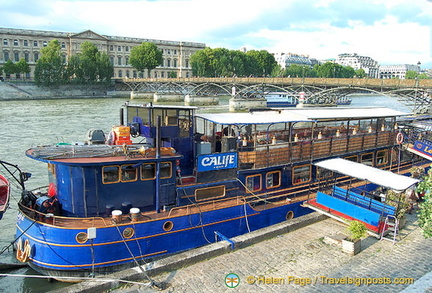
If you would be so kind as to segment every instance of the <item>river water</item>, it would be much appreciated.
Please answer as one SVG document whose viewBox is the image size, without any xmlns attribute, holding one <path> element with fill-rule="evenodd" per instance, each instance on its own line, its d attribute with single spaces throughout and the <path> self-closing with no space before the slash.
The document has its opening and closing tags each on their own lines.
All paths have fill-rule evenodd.
<svg viewBox="0 0 432 293">
<path fill-rule="evenodd" d="M 104 99 L 61 99 L 17 101 L 0 101 L 0 124 L 1 128 L 0 159 L 18 165 L 23 171 L 33 173 L 26 185 L 27 189 L 32 189 L 46 185 L 47 173 L 46 165 L 30 159 L 24 155 L 24 151 L 34 146 L 62 142 L 73 142 L 84 141 L 87 130 L 92 128 L 101 129 L 106 133 L 110 132 L 111 127 L 120 123 L 119 110 L 125 99 L 102 98 Z M 45 292 L 66 286 L 66 284 L 58 282 L 49 282 L 45 279 L 31 278 L 30 276 L 38 274 L 29 267 L 6 272 L 0 272 L 0 274 L 14 274 L 15 276 L 0 276 L 0 292 Z M 9 245 L 14 239 L 17 208 L 17 202 L 19 198 L 19 188 L 14 184 L 10 206 L 0 223 L 1 230 L 0 237 L 0 249 Z M 389 98 L 380 96 L 355 96 L 350 107 L 361 106 L 386 106 L 397 110 L 410 111 L 404 106 Z M 0 262 L 9 263 L 16 263 L 11 248 L 0 255 Z M 228 98 L 221 100 L 218 108 L 228 110 Z M 30 277 L 15 277 L 17 275 L 26 275 Z"/>
</svg>

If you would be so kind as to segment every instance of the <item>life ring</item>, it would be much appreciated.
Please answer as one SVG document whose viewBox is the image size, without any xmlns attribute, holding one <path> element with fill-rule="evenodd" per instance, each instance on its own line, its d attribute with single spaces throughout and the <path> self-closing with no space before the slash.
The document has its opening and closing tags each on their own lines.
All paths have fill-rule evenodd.
<svg viewBox="0 0 432 293">
<path fill-rule="evenodd" d="M 396 143 L 398 144 L 402 144 L 404 139 L 404 137 L 402 133 L 400 132 L 399 132 L 396 137 Z"/>
<path fill-rule="evenodd" d="M 27 238 L 24 242 L 24 246 L 22 243 L 22 239 L 20 238 L 17 244 L 17 249 L 16 256 L 17 260 L 24 263 L 28 261 L 30 256 L 31 251 L 31 247 L 28 239 Z"/>
</svg>

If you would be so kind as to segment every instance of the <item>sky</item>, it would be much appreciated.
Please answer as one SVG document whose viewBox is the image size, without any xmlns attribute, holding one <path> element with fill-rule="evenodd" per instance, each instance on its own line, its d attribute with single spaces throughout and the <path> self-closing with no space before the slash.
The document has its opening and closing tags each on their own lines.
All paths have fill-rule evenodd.
<svg viewBox="0 0 432 293">
<path fill-rule="evenodd" d="M 209 47 L 236 50 L 244 47 L 248 50 L 266 50 L 272 53 L 292 53 L 308 56 L 319 60 L 334 59 L 341 53 L 353 53 L 370 57 L 382 65 L 421 63 L 421 69 L 432 69 L 432 0 L 236 0 L 81 0 L 0 0 L 0 27 L 80 33 L 88 29 L 103 35 L 204 43 Z"/>
</svg>

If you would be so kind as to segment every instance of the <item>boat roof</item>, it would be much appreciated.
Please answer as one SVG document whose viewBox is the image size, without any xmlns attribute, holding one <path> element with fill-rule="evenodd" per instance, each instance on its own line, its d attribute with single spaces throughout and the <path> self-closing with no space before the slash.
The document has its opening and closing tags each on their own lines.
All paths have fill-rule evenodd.
<svg viewBox="0 0 432 293">
<path fill-rule="evenodd" d="M 340 158 L 334 158 L 314 163 L 316 166 L 330 170 L 341 174 L 346 175 L 371 182 L 379 185 L 385 187 L 393 189 L 397 191 L 402 191 L 406 189 L 419 182 L 419 180 L 417 179 L 394 173 L 389 171 L 383 170 L 355 162 Z"/>
<path fill-rule="evenodd" d="M 255 111 L 247 113 L 201 113 L 196 115 L 196 116 L 218 124 L 230 124 L 234 125 L 249 124 L 266 124 L 277 123 L 300 122 L 311 122 L 331 120 L 363 119 L 368 118 L 379 118 L 403 116 L 409 115 L 411 114 L 383 107 L 344 108 L 327 108 L 307 108 L 285 109 L 271 109 L 268 111 Z"/>
</svg>

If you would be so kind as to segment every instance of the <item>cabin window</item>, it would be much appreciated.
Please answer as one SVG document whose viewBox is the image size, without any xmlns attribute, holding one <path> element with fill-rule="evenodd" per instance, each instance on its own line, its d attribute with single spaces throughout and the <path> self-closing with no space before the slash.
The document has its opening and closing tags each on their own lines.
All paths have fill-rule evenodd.
<svg viewBox="0 0 432 293">
<path fill-rule="evenodd" d="M 271 188 L 275 188 L 280 186 L 281 184 L 281 172 L 279 171 L 273 171 L 275 172 L 270 172 L 266 174 L 266 187 L 267 189 Z"/>
<path fill-rule="evenodd" d="M 358 158 L 355 154 L 355 156 L 349 156 L 344 158 L 344 159 L 354 162 L 358 162 Z"/>
<path fill-rule="evenodd" d="M 361 157 L 361 163 L 369 166 L 373 166 L 373 153 L 365 153 L 367 154 L 362 154 Z"/>
<path fill-rule="evenodd" d="M 387 152 L 386 150 L 380 150 L 382 151 L 378 151 L 376 155 L 376 165 L 384 165 L 388 163 L 388 159 Z"/>
<path fill-rule="evenodd" d="M 141 179 L 143 180 L 154 179 L 156 176 L 156 171 L 155 164 L 153 163 L 149 163 L 141 165 Z"/>
<path fill-rule="evenodd" d="M 317 166 L 316 174 L 316 178 L 319 180 L 321 180 L 333 177 L 333 172 L 327 169 L 322 168 L 318 167 Z"/>
<path fill-rule="evenodd" d="M 105 166 L 107 167 L 103 167 L 103 183 L 116 183 L 120 181 L 119 170 L 120 169 L 119 166 Z"/>
<path fill-rule="evenodd" d="M 171 162 L 163 162 L 161 163 L 160 164 L 160 175 L 161 179 L 163 179 L 170 178 L 172 173 L 172 166 Z"/>
<path fill-rule="evenodd" d="M 304 166 L 299 166 L 294 168 L 293 171 L 293 184 L 298 184 L 308 182 L 311 180 L 311 165 L 306 165 Z"/>
<path fill-rule="evenodd" d="M 262 175 L 260 174 L 256 175 L 246 176 L 246 182 L 247 192 L 251 193 L 249 192 L 259 191 L 262 189 L 261 182 Z"/>
<path fill-rule="evenodd" d="M 225 185 L 219 185 L 221 186 L 216 186 L 204 188 L 200 188 L 195 190 L 195 197 L 196 201 L 199 201 L 211 199 L 223 197 L 225 196 Z"/>
<path fill-rule="evenodd" d="M 127 182 L 136 181 L 137 179 L 137 168 L 136 168 L 131 165 L 122 165 L 121 168 L 121 181 L 123 182 Z"/>
</svg>

